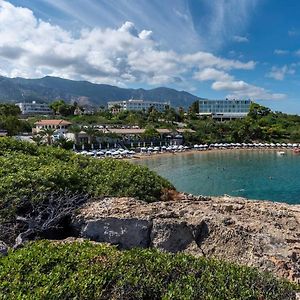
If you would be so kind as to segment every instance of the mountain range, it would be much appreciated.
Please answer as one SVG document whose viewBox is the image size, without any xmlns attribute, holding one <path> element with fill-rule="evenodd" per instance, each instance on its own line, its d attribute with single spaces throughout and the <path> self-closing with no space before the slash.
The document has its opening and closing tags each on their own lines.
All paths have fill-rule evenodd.
<svg viewBox="0 0 300 300">
<path fill-rule="evenodd" d="M 10 102 L 33 101 L 49 103 L 56 99 L 63 99 L 67 102 L 77 102 L 82 105 L 105 106 L 108 101 L 118 100 L 139 99 L 154 101 L 170 102 L 172 107 L 177 107 L 181 106 L 187 108 L 191 103 L 200 98 L 185 91 L 178 91 L 174 89 L 164 87 L 160 87 L 148 90 L 142 89 L 129 89 L 103 84 L 96 84 L 86 81 L 77 81 L 48 76 L 38 79 L 11 78 L 0 76 L 0 102 Z"/>
</svg>

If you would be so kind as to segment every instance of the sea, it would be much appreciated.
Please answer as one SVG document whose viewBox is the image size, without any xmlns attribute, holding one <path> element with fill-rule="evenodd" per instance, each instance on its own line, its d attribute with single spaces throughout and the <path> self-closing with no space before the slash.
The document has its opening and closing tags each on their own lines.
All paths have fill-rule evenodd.
<svg viewBox="0 0 300 300">
<path fill-rule="evenodd" d="M 134 160 L 134 163 L 140 164 L 146 166 L 160 175 L 166 178 L 175 186 L 177 190 L 198 195 L 220 196 L 225 194 L 233 196 L 239 196 L 251 199 L 277 201 L 292 204 L 300 204 L 300 154 L 296 154 L 289 150 L 285 151 L 285 155 L 279 155 L 278 151 L 266 150 L 221 150 L 217 151 L 203 151 L 195 153 L 190 153 L 170 155 L 157 155 L 155 158 Z"/>
</svg>

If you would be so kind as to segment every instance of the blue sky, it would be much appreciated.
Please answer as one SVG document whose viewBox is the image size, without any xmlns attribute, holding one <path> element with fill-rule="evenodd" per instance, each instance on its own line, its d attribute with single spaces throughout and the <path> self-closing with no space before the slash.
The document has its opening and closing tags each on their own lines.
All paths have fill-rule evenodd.
<svg viewBox="0 0 300 300">
<path fill-rule="evenodd" d="M 14 77 L 18 76 L 34 78 L 50 75 L 79 80 L 87 80 L 97 83 L 106 83 L 126 87 L 135 87 L 153 88 L 159 86 L 166 86 L 188 91 L 201 97 L 214 98 L 250 98 L 268 106 L 275 110 L 300 114 L 300 18 L 299 19 L 300 2 L 296 0 L 159 0 L 14 0 L 8 1 L 0 0 L 0 75 Z"/>
</svg>

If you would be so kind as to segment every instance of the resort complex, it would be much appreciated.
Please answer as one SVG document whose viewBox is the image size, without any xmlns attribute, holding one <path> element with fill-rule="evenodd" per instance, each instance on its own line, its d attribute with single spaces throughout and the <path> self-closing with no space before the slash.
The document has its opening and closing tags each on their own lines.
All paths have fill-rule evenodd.
<svg viewBox="0 0 300 300">
<path fill-rule="evenodd" d="M 242 118 L 246 117 L 250 110 L 250 106 L 252 102 L 251 100 L 226 99 L 224 100 L 199 100 L 199 116 L 210 116 L 215 119 L 223 121 L 224 120 L 229 120 L 238 118 Z"/>
<path fill-rule="evenodd" d="M 147 111 L 148 109 L 153 108 L 160 112 L 164 111 L 168 106 L 171 106 L 169 102 L 148 101 L 143 100 L 139 100 L 129 99 L 131 100 L 119 101 L 109 101 L 108 104 L 108 109 L 110 109 L 114 111 L 112 112 L 127 111 L 143 111 L 143 110 Z"/>
<path fill-rule="evenodd" d="M 300 300 L 300 1 L 250 0 L 76 0 L 0 0 L 0 300 Z"/>
<path fill-rule="evenodd" d="M 16 103 L 16 105 L 20 108 L 22 115 L 48 115 L 53 113 L 48 104 L 44 103 L 39 103 L 35 101 L 31 101 L 33 102 L 24 102 Z"/>
</svg>

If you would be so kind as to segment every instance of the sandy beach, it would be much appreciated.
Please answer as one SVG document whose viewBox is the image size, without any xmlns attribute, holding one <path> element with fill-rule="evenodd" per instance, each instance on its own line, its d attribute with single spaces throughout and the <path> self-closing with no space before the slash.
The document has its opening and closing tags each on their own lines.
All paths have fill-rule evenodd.
<svg viewBox="0 0 300 300">
<path fill-rule="evenodd" d="M 280 151 L 289 152 L 293 151 L 293 149 L 287 148 L 288 149 L 278 148 L 263 148 L 259 149 L 255 148 L 256 149 L 250 148 L 236 148 L 234 149 L 219 149 L 201 150 L 193 149 L 185 151 L 179 152 L 168 152 L 146 153 L 139 153 L 135 154 L 132 158 L 125 158 L 125 160 L 129 160 L 127 161 L 138 159 L 155 159 L 159 157 L 168 157 L 186 155 L 204 154 L 209 153 L 215 153 L 220 152 L 224 153 L 231 152 L 249 151 L 254 152 L 252 151 L 261 152 L 278 152 Z"/>
</svg>

